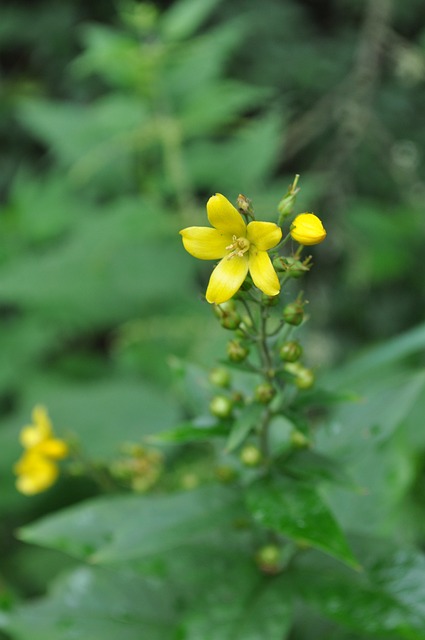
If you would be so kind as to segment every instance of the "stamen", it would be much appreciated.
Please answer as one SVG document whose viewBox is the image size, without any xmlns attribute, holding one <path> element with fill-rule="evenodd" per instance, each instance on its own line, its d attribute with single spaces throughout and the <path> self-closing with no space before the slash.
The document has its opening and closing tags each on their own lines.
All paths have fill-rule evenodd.
<svg viewBox="0 0 425 640">
<path fill-rule="evenodd" d="M 231 252 L 227 257 L 228 261 L 229 260 L 235 257 L 242 257 L 249 250 L 250 244 L 249 239 L 242 237 L 238 237 L 235 235 L 232 237 L 233 243 L 225 248 Z"/>
</svg>

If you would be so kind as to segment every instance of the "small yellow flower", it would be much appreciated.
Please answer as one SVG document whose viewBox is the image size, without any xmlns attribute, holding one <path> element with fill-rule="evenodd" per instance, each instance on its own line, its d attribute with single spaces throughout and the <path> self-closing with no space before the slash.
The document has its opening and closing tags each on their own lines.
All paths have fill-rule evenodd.
<svg viewBox="0 0 425 640">
<path fill-rule="evenodd" d="M 325 239 L 327 234 L 320 219 L 315 214 L 309 213 L 302 213 L 296 217 L 291 226 L 290 233 L 293 239 L 303 245 L 312 245 L 320 243 Z"/>
<path fill-rule="evenodd" d="M 247 225 L 238 211 L 222 194 L 216 194 L 207 201 L 207 215 L 212 227 L 189 227 L 180 231 L 185 249 L 194 257 L 204 260 L 221 260 L 212 272 L 206 294 L 206 300 L 211 303 L 220 304 L 228 300 L 238 291 L 249 272 L 256 287 L 268 295 L 275 296 L 280 292 L 280 283 L 267 251 L 278 244 L 282 235 L 281 229 L 275 223 L 252 221 Z"/>
<path fill-rule="evenodd" d="M 28 450 L 22 456 L 13 469 L 17 475 L 16 486 L 19 491 L 26 495 L 33 495 L 44 491 L 54 484 L 58 476 L 59 472 L 57 464 L 49 459 L 43 456 Z"/>
<path fill-rule="evenodd" d="M 25 450 L 21 457 L 14 467 L 14 471 L 17 476 L 16 486 L 19 491 L 27 495 L 35 494 L 43 491 L 50 487 L 57 479 L 59 471 L 56 461 L 68 456 L 68 445 L 62 440 L 54 437 L 52 426 L 45 407 L 36 406 L 32 413 L 33 423 L 24 427 L 20 434 L 20 441 Z"/>
</svg>

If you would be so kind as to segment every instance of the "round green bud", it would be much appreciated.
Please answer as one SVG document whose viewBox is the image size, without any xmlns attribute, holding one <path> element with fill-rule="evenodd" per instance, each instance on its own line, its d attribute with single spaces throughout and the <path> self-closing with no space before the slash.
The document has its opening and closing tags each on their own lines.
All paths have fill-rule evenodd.
<svg viewBox="0 0 425 640">
<path fill-rule="evenodd" d="M 217 318 L 221 319 L 227 315 L 236 311 L 236 307 L 234 302 L 232 299 L 220 304 L 213 304 L 213 311 Z"/>
<path fill-rule="evenodd" d="M 304 390 L 309 389 L 313 386 L 315 381 L 315 377 L 313 371 L 310 369 L 302 367 L 297 373 L 294 381 L 296 386 L 300 389 Z"/>
<path fill-rule="evenodd" d="M 250 467 L 254 467 L 259 465 L 261 461 L 262 457 L 261 451 L 254 445 L 247 445 L 243 447 L 240 453 L 240 459 L 243 464 Z"/>
<path fill-rule="evenodd" d="M 286 305 L 283 311 L 283 317 L 286 323 L 296 326 L 300 325 L 303 319 L 304 315 L 303 305 L 300 301 L 296 301 Z"/>
<path fill-rule="evenodd" d="M 279 301 L 279 295 L 271 296 L 267 295 L 263 293 L 261 299 L 262 302 L 264 306 L 275 306 Z"/>
<path fill-rule="evenodd" d="M 218 465 L 214 471 L 215 475 L 220 482 L 226 483 L 230 483 L 236 479 L 236 473 L 234 468 L 228 465 Z"/>
<path fill-rule="evenodd" d="M 222 395 L 216 395 L 211 401 L 209 406 L 211 414 L 217 417 L 222 419 L 227 418 L 231 415 L 233 406 L 231 399 L 226 396 Z"/>
<path fill-rule="evenodd" d="M 294 430 L 291 434 L 290 439 L 293 446 L 300 449 L 307 448 L 311 447 L 311 443 L 310 441 L 302 432 L 298 430 Z"/>
<path fill-rule="evenodd" d="M 281 552 L 280 548 L 276 545 L 270 544 L 264 546 L 257 551 L 256 556 L 256 562 L 260 569 L 266 573 L 270 573 L 272 574 L 276 573 L 280 570 Z"/>
<path fill-rule="evenodd" d="M 227 353 L 230 360 L 234 362 L 241 362 L 245 360 L 249 353 L 249 349 L 245 346 L 238 340 L 233 340 L 228 343 L 227 348 Z"/>
<path fill-rule="evenodd" d="M 276 393 L 274 386 L 267 382 L 258 384 L 255 390 L 255 400 L 263 404 L 268 404 L 272 400 Z"/>
<path fill-rule="evenodd" d="M 226 388 L 230 386 L 231 378 L 230 372 L 224 367 L 215 367 L 210 371 L 209 376 L 209 381 L 212 385 L 220 387 Z"/>
<path fill-rule="evenodd" d="M 280 347 L 279 354 L 280 358 L 285 362 L 289 362 L 292 363 L 297 361 L 301 356 L 303 352 L 302 347 L 298 341 L 287 341 Z"/>
<path fill-rule="evenodd" d="M 226 329 L 233 330 L 237 329 L 241 322 L 241 316 L 235 311 L 231 312 L 223 315 L 220 321 L 221 326 Z"/>
</svg>

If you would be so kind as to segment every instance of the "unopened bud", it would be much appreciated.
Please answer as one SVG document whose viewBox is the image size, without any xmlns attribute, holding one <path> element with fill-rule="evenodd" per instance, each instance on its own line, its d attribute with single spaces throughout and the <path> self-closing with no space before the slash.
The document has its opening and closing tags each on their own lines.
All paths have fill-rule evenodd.
<svg viewBox="0 0 425 640">
<path fill-rule="evenodd" d="M 310 388 L 314 385 L 315 377 L 313 371 L 310 369 L 302 367 L 297 374 L 295 378 L 295 385 L 300 389 L 305 390 Z"/>
<path fill-rule="evenodd" d="M 245 465 L 254 467 L 259 465 L 261 461 L 262 457 L 261 451 L 254 445 L 247 445 L 240 451 L 240 456 L 241 462 Z"/>
<path fill-rule="evenodd" d="M 309 213 L 302 213 L 296 217 L 291 226 L 290 233 L 293 239 L 302 245 L 314 245 L 320 243 L 325 239 L 327 234 L 320 219 L 315 214 Z"/>
<path fill-rule="evenodd" d="M 299 178 L 299 175 L 297 174 L 293 182 L 289 187 L 287 192 L 281 200 L 278 205 L 278 210 L 279 214 L 278 223 L 280 227 L 287 217 L 291 215 L 293 211 L 296 199 L 296 197 L 300 190 L 297 186 Z"/>
<path fill-rule="evenodd" d="M 211 401 L 209 406 L 211 414 L 217 417 L 222 419 L 227 418 L 231 415 L 233 406 L 231 399 L 226 396 L 222 395 L 216 395 Z"/>
<path fill-rule="evenodd" d="M 255 399 L 259 402 L 263 404 L 268 404 L 272 400 L 276 393 L 275 389 L 269 382 L 265 382 L 258 385 L 255 389 Z"/>
<path fill-rule="evenodd" d="M 234 362 L 241 362 L 245 360 L 249 353 L 249 349 L 245 346 L 241 344 L 238 340 L 233 340 L 228 343 L 227 348 L 227 353 L 230 360 Z"/>
<path fill-rule="evenodd" d="M 213 304 L 213 311 L 217 318 L 221 319 L 227 315 L 236 311 L 236 307 L 233 300 L 229 300 L 225 302 L 220 304 Z"/>
<path fill-rule="evenodd" d="M 291 434 L 290 439 L 294 447 L 302 449 L 303 448 L 307 448 L 311 446 L 311 442 L 302 432 L 298 430 L 294 430 Z"/>
<path fill-rule="evenodd" d="M 220 465 L 215 468 L 214 472 L 216 476 L 219 481 L 225 483 L 229 483 L 236 479 L 236 473 L 234 468 L 228 465 Z"/>
<path fill-rule="evenodd" d="M 253 217 L 253 210 L 252 205 L 252 201 L 242 194 L 239 194 L 238 198 L 237 199 L 237 207 L 241 213 L 246 215 L 250 217 Z"/>
<path fill-rule="evenodd" d="M 262 294 L 262 296 L 261 300 L 264 306 L 275 306 L 279 301 L 279 295 L 274 296 L 270 296 L 265 294 Z"/>
<path fill-rule="evenodd" d="M 283 311 L 283 317 L 286 323 L 296 326 L 300 325 L 303 320 L 304 316 L 304 311 L 302 302 L 298 301 L 293 302 L 286 305 Z"/>
<path fill-rule="evenodd" d="M 224 367 L 216 367 L 210 371 L 209 376 L 209 382 L 215 386 L 226 388 L 229 387 L 231 380 L 231 376 L 229 371 Z"/>
<path fill-rule="evenodd" d="M 273 574 L 278 573 L 280 569 L 281 555 L 281 549 L 276 545 L 270 544 L 264 546 L 257 551 L 256 556 L 256 561 L 259 568 L 264 572 L 269 574 Z"/>
<path fill-rule="evenodd" d="M 286 362 L 293 363 L 297 361 L 301 356 L 303 351 L 302 347 L 298 341 L 286 341 L 281 347 L 279 351 L 279 355 L 282 360 Z"/>
<path fill-rule="evenodd" d="M 235 330 L 240 325 L 241 319 L 239 315 L 236 311 L 233 311 L 225 315 L 219 320 L 222 327 L 230 330 Z"/>
</svg>

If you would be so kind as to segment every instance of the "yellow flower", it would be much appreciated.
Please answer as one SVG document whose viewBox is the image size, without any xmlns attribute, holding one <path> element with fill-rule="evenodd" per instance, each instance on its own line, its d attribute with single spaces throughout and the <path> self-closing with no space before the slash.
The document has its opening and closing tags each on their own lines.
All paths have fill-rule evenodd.
<svg viewBox="0 0 425 640">
<path fill-rule="evenodd" d="M 32 495 L 44 491 L 54 484 L 59 474 L 58 466 L 51 460 L 28 449 L 22 456 L 13 469 L 17 475 L 16 486 L 19 491 L 26 495 Z"/>
<path fill-rule="evenodd" d="M 303 245 L 312 245 L 320 243 L 326 238 L 326 232 L 320 219 L 315 215 L 311 213 L 302 213 L 296 217 L 291 226 L 290 233 L 293 239 Z"/>
<path fill-rule="evenodd" d="M 275 223 L 252 221 L 247 225 L 238 211 L 222 194 L 216 194 L 207 201 L 207 215 L 212 227 L 189 227 L 180 231 L 185 249 L 194 257 L 205 260 L 214 260 L 221 259 L 211 275 L 206 294 L 207 302 L 220 304 L 230 299 L 238 290 L 249 272 L 256 287 L 268 295 L 275 296 L 280 292 L 280 283 L 267 251 L 278 244 L 282 235 L 281 229 Z"/>
<path fill-rule="evenodd" d="M 14 467 L 14 472 L 18 477 L 16 483 L 17 489 L 22 493 L 29 495 L 35 494 L 43 491 L 50 487 L 56 481 L 59 471 L 56 461 L 68 456 L 68 445 L 62 440 L 54 437 L 52 426 L 45 407 L 36 406 L 32 413 L 33 423 L 24 427 L 20 434 L 20 441 L 25 450 L 21 457 Z"/>
</svg>

